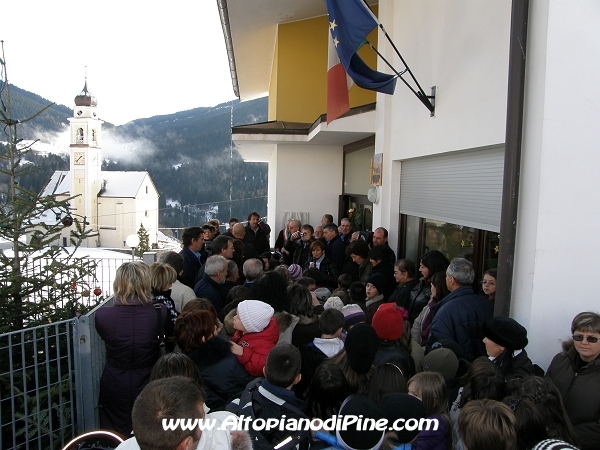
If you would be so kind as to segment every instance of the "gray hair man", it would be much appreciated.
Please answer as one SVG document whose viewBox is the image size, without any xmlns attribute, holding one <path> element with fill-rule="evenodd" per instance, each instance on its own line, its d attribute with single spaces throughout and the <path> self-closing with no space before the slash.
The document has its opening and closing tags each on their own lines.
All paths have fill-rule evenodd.
<svg viewBox="0 0 600 450">
<path fill-rule="evenodd" d="M 244 262 L 243 269 L 243 273 L 246 279 L 244 286 L 251 287 L 255 280 L 263 273 L 264 269 L 263 263 L 260 259 L 256 258 L 252 258 Z"/>
<path fill-rule="evenodd" d="M 221 285 L 225 283 L 228 265 L 227 259 L 219 255 L 213 255 L 207 259 L 207 261 L 204 267 L 204 275 L 200 281 L 195 285 L 194 290 L 195 293 L 198 298 L 207 298 L 213 305 L 218 313 L 222 310 L 225 300 L 221 294 Z"/>
<path fill-rule="evenodd" d="M 432 308 L 434 315 L 432 322 L 430 335 L 427 341 L 427 351 L 431 350 L 433 344 L 443 339 L 454 341 L 462 347 L 465 359 L 471 361 L 480 356 L 485 356 L 486 352 L 481 337 L 481 328 L 484 322 L 493 317 L 493 304 L 487 299 L 474 293 L 472 286 L 474 279 L 474 272 L 472 264 L 464 258 L 454 258 L 446 270 L 446 281 L 450 294 Z"/>
</svg>

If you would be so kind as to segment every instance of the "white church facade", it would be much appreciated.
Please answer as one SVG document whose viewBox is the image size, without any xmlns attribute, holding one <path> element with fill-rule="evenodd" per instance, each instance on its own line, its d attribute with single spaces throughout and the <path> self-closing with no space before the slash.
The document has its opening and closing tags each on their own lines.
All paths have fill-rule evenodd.
<svg viewBox="0 0 600 450">
<path fill-rule="evenodd" d="M 70 119 L 70 171 L 55 171 L 41 195 L 55 195 L 59 198 L 65 199 L 71 197 L 71 210 L 73 218 L 86 222 L 91 235 L 81 245 L 85 247 L 127 248 L 125 241 L 128 235 L 137 233 L 142 224 L 149 235 L 149 245 L 156 244 L 158 233 L 158 202 L 159 194 L 148 173 L 144 171 L 134 172 L 102 171 L 101 131 L 102 121 L 98 118 L 97 99 L 88 91 L 86 79 L 83 91 L 75 97 L 74 115 Z M 59 245 L 68 246 L 70 241 L 70 233 L 75 225 L 64 229 L 59 239 Z"/>
</svg>

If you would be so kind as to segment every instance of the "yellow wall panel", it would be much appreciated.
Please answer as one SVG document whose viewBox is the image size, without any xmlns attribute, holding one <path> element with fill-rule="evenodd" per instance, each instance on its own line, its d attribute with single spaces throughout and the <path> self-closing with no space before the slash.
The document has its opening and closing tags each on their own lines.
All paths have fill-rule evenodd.
<svg viewBox="0 0 600 450">
<path fill-rule="evenodd" d="M 327 49 L 329 34 L 327 15 L 279 25 L 273 63 L 269 97 L 269 120 L 311 123 L 326 112 L 327 72 Z M 375 102 L 376 93 L 353 86 L 350 91 L 350 106 L 355 107 Z M 365 45 L 358 53 L 370 67 L 377 67 L 376 54 Z M 376 47 L 377 43 L 377 29 L 367 37 Z"/>
</svg>

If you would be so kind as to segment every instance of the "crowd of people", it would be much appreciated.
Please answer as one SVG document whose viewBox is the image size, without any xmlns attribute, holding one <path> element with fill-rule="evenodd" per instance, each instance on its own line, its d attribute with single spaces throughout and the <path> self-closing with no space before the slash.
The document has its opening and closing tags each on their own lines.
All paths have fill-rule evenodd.
<svg viewBox="0 0 600 450">
<path fill-rule="evenodd" d="M 278 235 L 274 249 L 269 248 L 270 228 L 252 211 L 245 225 L 233 218 L 226 233 L 218 234 L 219 223 L 185 229 L 182 252 L 164 252 L 151 267 L 137 260 L 120 266 L 114 283 L 115 305 L 98 309 L 94 325 L 106 345 L 106 363 L 100 383 L 100 427 L 135 436 L 119 446 L 123 449 L 244 448 L 266 449 L 283 448 L 528 450 L 533 449 L 599 449 L 600 437 L 600 314 L 583 311 L 573 319 L 570 338 L 545 371 L 531 360 L 525 349 L 528 343 L 527 330 L 514 319 L 494 316 L 496 270 L 485 272 L 478 293 L 473 288 L 475 275 L 471 261 L 458 257 L 450 261 L 438 250 L 428 251 L 417 261 L 397 259 L 387 243 L 388 231 L 380 227 L 372 233 L 353 232 L 351 220 L 342 218 L 339 228 L 327 214 L 316 228 L 291 218 Z M 336 415 L 356 414 L 393 423 L 399 419 L 438 419 L 438 429 L 379 431 L 349 427 L 345 430 L 311 432 L 278 427 L 274 430 L 163 432 L 157 417 L 214 418 L 220 422 L 233 415 L 261 419 L 289 418 L 326 420 Z M 166 338 L 161 351 L 161 334 Z"/>
</svg>

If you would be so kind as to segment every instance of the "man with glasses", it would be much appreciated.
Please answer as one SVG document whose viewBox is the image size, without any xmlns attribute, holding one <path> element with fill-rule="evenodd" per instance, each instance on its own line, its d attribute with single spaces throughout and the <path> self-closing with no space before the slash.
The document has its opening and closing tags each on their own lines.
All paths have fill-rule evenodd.
<svg viewBox="0 0 600 450">
<path fill-rule="evenodd" d="M 309 224 L 303 224 L 298 233 L 298 238 L 294 233 L 292 236 L 286 243 L 284 249 L 285 260 L 286 264 L 297 264 L 304 269 L 311 254 L 310 250 L 310 246 L 315 239 L 313 236 L 314 228 Z"/>
<path fill-rule="evenodd" d="M 427 344 L 427 351 L 431 351 L 431 346 L 442 339 L 448 339 L 460 345 L 464 352 L 464 358 L 471 362 L 478 357 L 487 355 L 481 337 L 481 330 L 483 323 L 493 318 L 493 304 L 485 298 L 474 293 L 472 286 L 474 278 L 474 272 L 472 264 L 464 258 L 454 258 L 448 267 L 446 273 L 446 284 L 450 292 L 444 299 L 432 307 L 433 317 L 430 334 Z"/>
</svg>

